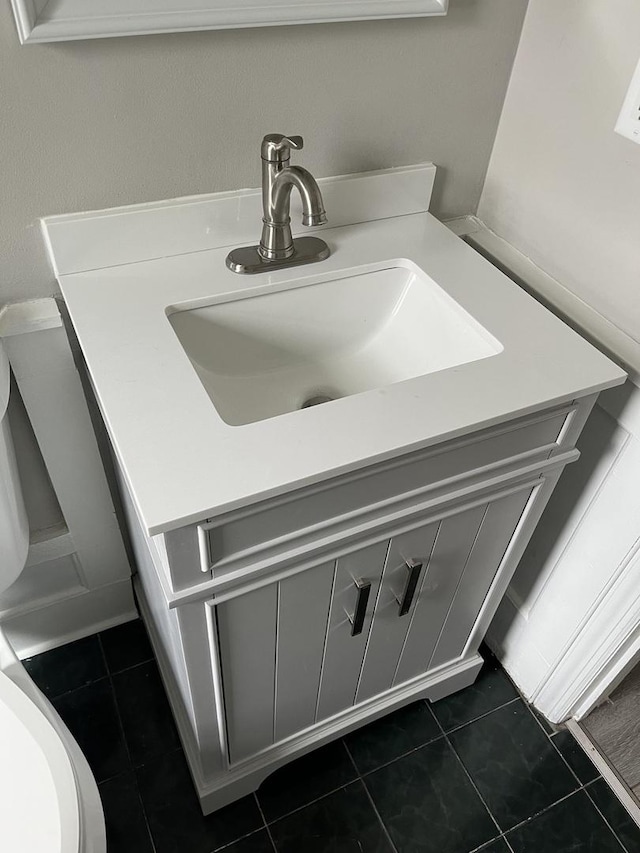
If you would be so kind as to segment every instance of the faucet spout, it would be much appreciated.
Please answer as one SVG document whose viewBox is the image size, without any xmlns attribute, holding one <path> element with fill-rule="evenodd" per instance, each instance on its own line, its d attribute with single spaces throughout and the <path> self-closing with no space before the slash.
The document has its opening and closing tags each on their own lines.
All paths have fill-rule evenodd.
<svg viewBox="0 0 640 853">
<path fill-rule="evenodd" d="M 258 252 L 266 260 L 281 260 L 292 257 L 295 250 L 290 225 L 290 196 L 294 187 L 300 192 L 303 209 L 303 225 L 314 226 L 324 224 L 327 220 L 320 188 L 315 179 L 307 169 L 299 166 L 292 166 L 287 164 L 274 174 L 264 188 L 263 198 L 264 210 L 262 235 Z"/>
<path fill-rule="evenodd" d="M 299 166 L 288 166 L 278 173 L 272 187 L 271 207 L 274 221 L 283 221 L 279 218 L 284 214 L 289 219 L 290 194 L 293 187 L 297 188 L 301 196 L 303 211 L 303 224 L 307 226 L 316 226 L 326 223 L 327 219 L 321 192 L 316 180 L 308 170 Z"/>
</svg>

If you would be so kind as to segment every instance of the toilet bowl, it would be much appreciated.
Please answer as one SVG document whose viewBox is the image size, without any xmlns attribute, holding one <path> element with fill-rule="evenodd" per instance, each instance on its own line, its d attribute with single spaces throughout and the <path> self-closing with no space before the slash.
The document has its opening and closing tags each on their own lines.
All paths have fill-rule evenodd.
<svg viewBox="0 0 640 853">
<path fill-rule="evenodd" d="M 0 628 L 0 850 L 4 853 L 106 853 L 104 820 L 97 786 L 88 765 L 77 744 L 55 710 L 31 680 Z M 14 582 L 24 567 L 29 543 L 29 530 L 19 482 L 7 414 L 10 385 L 10 375 L 7 357 L 0 339 L 0 594 Z"/>
</svg>

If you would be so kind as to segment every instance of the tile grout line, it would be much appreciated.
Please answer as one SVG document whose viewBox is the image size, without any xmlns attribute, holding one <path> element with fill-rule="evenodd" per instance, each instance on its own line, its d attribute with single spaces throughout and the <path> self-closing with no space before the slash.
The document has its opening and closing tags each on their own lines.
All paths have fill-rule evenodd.
<svg viewBox="0 0 640 853">
<path fill-rule="evenodd" d="M 488 807 L 474 782 L 452 744 L 449 742 L 448 733 L 445 733 L 445 737 L 451 748 L 461 764 L 466 774 L 469 778 L 474 788 L 480 797 L 485 807 L 500 830 L 501 836 L 510 848 L 511 846 L 506 836 L 530 821 L 535 819 L 570 797 L 586 789 L 586 784 L 590 784 L 597 780 L 592 780 L 584 785 L 572 770 L 557 747 L 553 744 L 554 749 L 566 765 L 578 783 L 578 787 L 561 798 L 550 804 L 541 810 L 521 821 L 517 824 L 507 830 L 503 831 Z M 526 701 L 520 696 L 516 698 L 521 700 L 529 712 L 533 717 L 547 739 L 552 743 L 552 738 L 544 729 L 531 710 Z M 517 700 L 513 700 L 500 707 L 503 708 Z M 460 728 L 451 730 L 452 733 L 463 727 L 458 727 Z M 613 833 L 617 840 L 617 836 Z M 494 709 L 499 711 L 499 708 Z M 489 716 L 487 714 L 482 716 Z"/>
<path fill-rule="evenodd" d="M 114 675 L 118 675 L 122 673 L 127 672 L 152 662 L 157 663 L 155 656 L 151 657 L 130 666 L 125 667 L 112 671 L 108 669 L 109 674 Z"/>
<path fill-rule="evenodd" d="M 52 702 L 67 696 L 85 688 L 92 686 L 106 680 L 111 680 L 112 676 L 131 671 L 136 668 L 155 661 L 154 656 L 131 666 L 112 672 L 107 665 L 105 656 L 103 652 L 103 660 L 105 667 L 105 674 L 65 691 L 48 696 L 39 688 L 49 701 Z M 100 641 L 101 652 L 103 648 Z M 99 634 L 95 636 L 99 637 Z"/>
<path fill-rule="evenodd" d="M 384 768 L 388 767 L 396 762 L 413 754 L 445 737 L 445 734 L 440 734 L 435 737 L 416 747 L 414 747 L 388 761 L 384 762 L 373 768 L 364 772 L 358 774 L 364 781 L 365 777 L 369 776 Z"/>
<path fill-rule="evenodd" d="M 539 718 L 533 709 L 533 706 L 521 695 L 522 700 L 530 714 L 544 734 L 550 741 L 553 741 L 554 736 L 559 733 L 561 729 L 550 733 L 546 730 L 543 723 Z"/>
<path fill-rule="evenodd" d="M 438 727 L 440 733 L 436 736 L 386 761 L 367 771 L 360 772 L 343 738 L 343 742 L 345 747 L 354 765 L 358 777 L 364 781 L 366 777 L 414 753 L 459 730 L 480 720 L 494 712 L 503 708 L 519 700 L 518 696 L 469 721 L 447 731 L 446 732 L 430 707 L 428 700 L 423 700 L 429 709 Z"/>
<path fill-rule="evenodd" d="M 446 732 L 444 728 L 435 713 L 433 715 L 449 746 L 453 752 L 487 812 L 500 831 L 500 836 L 507 846 L 512 850 L 511 844 L 506 836 L 511 832 L 533 819 L 538 817 L 547 811 L 585 788 L 581 781 L 569 766 L 558 748 L 553 744 L 555 750 L 578 782 L 578 787 L 560 799 L 554 802 L 517 824 L 504 831 L 494 816 L 481 793 L 450 740 L 448 736 L 474 723 L 487 717 L 491 714 L 519 701 L 523 703 L 540 728 L 547 739 L 551 742 L 551 736 L 543 727 L 520 692 L 518 690 L 518 695 L 514 698 L 471 720 Z M 483 847 L 479 847 L 477 853 L 481 853 Z"/>
<path fill-rule="evenodd" d="M 492 839 L 488 842 L 484 842 L 478 847 L 474 848 L 467 853 L 481 853 L 493 845 L 498 841 L 502 840 L 508 846 L 509 853 L 513 853 L 511 846 L 508 842 L 504 834 L 502 834 Z"/>
<path fill-rule="evenodd" d="M 545 732 L 549 741 L 554 749 L 579 785 L 578 790 L 583 789 L 590 782 L 583 782 L 578 775 L 573 769 L 564 755 L 554 741 L 553 737 Z M 588 780 L 591 782 L 596 780 Z"/>
<path fill-rule="evenodd" d="M 265 817 L 267 827 L 271 826 L 279 821 L 284 819 L 303 810 L 308 806 L 314 805 L 327 797 L 339 791 L 344 789 L 355 782 L 359 781 L 359 777 L 358 777 L 347 782 L 341 784 L 314 798 L 308 802 L 272 819 L 273 820 L 267 821 Z"/>
<path fill-rule="evenodd" d="M 267 821 L 259 801 L 256 790 L 252 793 L 261 817 L 269 839 L 273 849 L 274 853 L 278 853 L 276 845 L 271 832 L 270 827 Z"/>
<path fill-rule="evenodd" d="M 487 717 L 496 711 L 500 710 L 518 701 L 522 701 L 520 696 L 517 696 L 501 704 L 490 710 L 475 717 L 471 720 L 460 724 L 446 731 L 434 712 L 432 712 L 444 736 L 447 736 L 456 732 L 467 726 Z"/>
<path fill-rule="evenodd" d="M 514 853 L 514 850 L 509 840 L 506 836 L 502 836 L 502 838 L 508 849 L 509 853 Z"/>
<path fill-rule="evenodd" d="M 248 832 L 230 841 L 226 842 L 221 846 L 213 848 L 212 853 L 222 853 L 230 847 L 267 829 L 267 827 L 263 826 Z M 217 814 L 221 810 L 216 810 L 205 817 Z M 227 805 L 234 805 L 231 803 Z M 222 809 L 227 807 L 222 807 Z M 184 852 L 188 853 L 188 851 Z"/>
<path fill-rule="evenodd" d="M 345 740 L 343 738 L 342 742 L 344 747 L 357 775 L 361 785 L 368 799 L 370 804 L 373 809 L 382 828 L 385 836 L 393 853 L 398 853 L 396 846 L 384 821 L 382 818 L 369 790 L 364 779 L 360 773 L 356 763 L 351 753 Z"/>
<path fill-rule="evenodd" d="M 111 673 L 108 666 L 100 632 L 97 635 L 100 649 L 104 664 L 106 669 L 114 704 L 119 728 L 125 749 L 129 764 L 129 770 L 132 774 L 139 803 L 147 831 L 153 853 L 156 853 L 156 847 L 154 838 L 151 829 L 147 813 L 140 791 L 138 783 L 138 779 L 135 766 L 132 759 L 122 719 L 116 692 Z"/>
<path fill-rule="evenodd" d="M 357 781 L 361 778 L 357 768 L 342 738 L 340 741 L 336 740 L 335 743 L 341 742 L 347 754 L 353 763 L 356 774 L 356 778 L 350 780 L 342 783 L 318 796 L 308 802 L 289 811 L 277 817 L 270 821 L 267 820 L 262 811 L 256 792 L 254 792 L 260 811 L 263 815 L 263 818 L 267 827 L 287 817 L 300 811 L 309 806 L 318 802 L 328 796 L 347 787 Z"/>
<path fill-rule="evenodd" d="M 109 679 L 110 674 L 105 666 L 105 674 L 95 679 L 94 679 L 70 689 L 50 696 L 46 695 L 43 690 L 39 687 L 38 688 L 48 700 L 48 701 L 52 703 L 58 700 L 69 696 L 72 694 L 84 689 L 95 685 L 101 682 Z"/>
<path fill-rule="evenodd" d="M 606 818 L 587 789 L 601 778 L 608 785 L 607 781 L 600 773 L 596 778 L 584 783 L 582 781 L 571 767 L 559 748 L 555 742 L 555 736 L 563 731 L 567 731 L 573 734 L 571 728 L 567 727 L 563 729 L 559 728 L 551 732 L 547 731 L 543 723 L 534 710 L 532 705 L 520 694 L 525 705 L 533 718 L 543 733 L 547 738 L 578 782 L 580 787 L 572 793 L 578 793 L 578 791 L 584 791 L 589 800 L 625 853 L 629 853 L 626 846 L 619 837 L 616 831 Z M 577 744 L 583 746 L 580 742 L 574 735 L 574 739 Z M 512 850 L 511 846 L 505 837 L 505 841 Z M 594 762 L 595 770 L 599 769 Z M 585 749 L 585 754 L 588 754 Z"/>
<path fill-rule="evenodd" d="M 512 849 L 511 845 L 506 836 L 506 833 L 509 833 L 515 830 L 531 820 L 537 818 L 552 808 L 580 791 L 584 791 L 587 795 L 589 800 L 604 821 L 607 827 L 626 853 L 628 853 L 627 849 L 618 836 L 616 832 L 603 815 L 597 805 L 591 797 L 586 789 L 590 785 L 597 781 L 599 778 L 603 778 L 601 775 L 596 778 L 585 783 L 584 784 L 577 774 L 569 764 L 565 757 L 556 745 L 554 741 L 554 736 L 560 733 L 564 729 L 559 729 L 550 733 L 545 728 L 541 720 L 537 717 L 530 704 L 522 695 L 518 690 L 519 696 L 501 706 L 499 706 L 494 710 L 505 707 L 519 699 L 523 702 L 529 713 L 561 759 L 578 784 L 578 788 L 563 797 L 540 811 L 501 834 L 501 837 L 505 842 L 511 851 Z M 465 726 L 460 726 L 449 731 L 451 732 L 445 732 L 445 738 L 448 734 L 459 730 Z M 489 712 L 471 721 L 472 723 L 493 712 Z M 496 823 L 497 825 L 497 822 L 488 808 L 485 802 L 485 806 Z M 564 731 L 571 731 L 568 727 Z M 481 853 L 482 848 L 479 848 L 479 853 Z M 471 778 L 472 784 L 476 787 Z M 481 797 L 479 790 L 478 793 Z M 469 725 L 469 723 L 463 725 Z"/>
<path fill-rule="evenodd" d="M 585 792 L 589 800 L 608 828 L 618 842 L 625 853 L 629 853 L 628 849 L 619 836 L 616 830 L 603 813 L 587 788 L 597 781 L 602 780 L 617 798 L 619 800 L 608 780 L 604 776 L 599 774 L 595 779 L 581 785 L 581 789 Z M 582 743 L 575 735 L 572 728 L 568 727 L 564 730 L 569 732 L 573 737 L 576 744 L 582 748 L 586 755 L 590 758 L 590 754 L 585 750 Z M 597 771 L 599 769 L 595 762 L 592 762 Z M 550 734 L 549 738 L 553 743 L 553 739 Z M 559 753 L 561 751 L 556 747 Z"/>
<path fill-rule="evenodd" d="M 615 830 L 597 804 L 585 786 L 584 790 L 593 806 L 620 845 L 624 853 L 629 853 L 627 846 L 622 841 Z M 606 785 L 606 780 L 603 780 Z M 599 780 L 593 780 L 594 782 Z M 593 782 L 588 784 L 593 784 Z"/>
<path fill-rule="evenodd" d="M 500 825 L 489 808 L 485 800 L 463 762 L 455 749 L 449 740 L 448 736 L 445 733 L 445 741 L 450 750 L 453 754 L 472 786 L 489 816 L 494 823 L 498 830 L 498 833 L 501 837 L 504 833 Z M 490 841 L 496 839 L 488 839 Z"/>
<path fill-rule="evenodd" d="M 355 771 L 358 778 L 362 779 L 362 776 L 356 763 L 347 744 L 345 739 L 343 737 L 342 742 L 344 748 Z"/>
<path fill-rule="evenodd" d="M 445 742 L 459 764 L 480 800 L 486 811 L 497 828 L 499 832 L 500 837 L 504 836 L 502 829 L 498 822 L 489 808 L 483 797 L 457 752 L 450 741 L 448 736 L 435 713 L 432 713 L 438 726 L 442 732 Z M 504 705 L 499 707 L 505 707 L 512 703 L 509 702 Z M 475 719 L 480 719 L 483 717 L 479 717 Z M 490 840 L 491 841 L 495 840 L 495 838 Z M 493 710 L 498 710 L 497 708 Z"/>
<path fill-rule="evenodd" d="M 582 786 L 566 795 L 532 815 L 521 821 L 509 829 L 505 831 L 505 835 L 509 834 L 541 816 L 572 797 L 577 795 L 582 792 L 586 793 L 585 786 Z"/>
<path fill-rule="evenodd" d="M 383 833 L 388 842 L 393 853 L 398 853 L 397 849 L 386 825 L 383 820 L 373 799 L 363 779 L 358 779 L 372 808 L 378 820 L 383 831 Z"/>
<path fill-rule="evenodd" d="M 500 831 L 500 836 L 511 849 L 510 843 L 507 838 L 507 834 L 512 832 L 531 821 L 539 817 L 543 814 L 570 797 L 578 793 L 579 791 L 584 790 L 585 786 L 576 778 L 580 786 L 558 800 L 547 806 L 543 809 L 528 817 L 512 827 L 503 831 L 501 827 L 488 806 L 468 771 L 454 747 L 449 740 L 448 733 L 445 733 L 445 738 L 450 748 L 453 752 L 462 767 L 464 772 L 468 778 L 490 816 Z M 505 707 L 513 702 L 510 702 L 500 707 Z M 550 741 L 551 739 L 545 731 L 544 733 Z M 564 762 L 564 757 L 556 750 Z M 617 837 L 614 832 L 614 836 L 618 841 Z M 483 848 L 478 848 L 479 852 Z M 499 711 L 499 708 L 494 709 Z M 482 719 L 480 717 L 476 719 Z M 526 701 L 524 704 L 527 705 Z M 457 731 L 458 729 L 452 731 Z M 571 771 L 574 776 L 573 771 Z"/>
</svg>

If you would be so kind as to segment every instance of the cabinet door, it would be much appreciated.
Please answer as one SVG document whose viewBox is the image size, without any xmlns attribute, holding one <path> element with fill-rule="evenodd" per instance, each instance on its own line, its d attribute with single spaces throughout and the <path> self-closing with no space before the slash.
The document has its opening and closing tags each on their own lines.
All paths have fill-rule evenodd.
<svg viewBox="0 0 640 853">
<path fill-rule="evenodd" d="M 416 605 L 393 680 L 394 686 L 461 656 L 479 612 L 531 493 L 530 485 L 506 495 L 489 501 L 486 505 L 445 518 L 440 523 L 438 533 L 427 568 L 419 600 Z"/>
<path fill-rule="evenodd" d="M 490 502 L 483 519 L 482 524 L 466 564 L 437 643 L 435 651 L 429 663 L 429 668 L 434 668 L 455 659 L 462 654 L 474 624 L 493 581 L 497 573 L 532 493 L 532 488 L 528 486 L 513 493 Z"/>
<path fill-rule="evenodd" d="M 465 564 L 487 507 L 482 505 L 456 513 L 444 519 L 393 538 L 391 544 L 357 696 L 358 701 L 363 701 L 418 673 L 409 673 L 414 660 L 420 660 L 424 671 L 433 651 Z M 413 593 L 410 587 L 412 570 L 416 571 L 417 566 L 420 572 Z M 408 609 L 406 596 L 411 594 L 412 600 Z"/>
<path fill-rule="evenodd" d="M 216 608 L 219 652 L 230 762 L 235 763 L 354 704 L 357 686 L 388 546 L 387 540 L 344 555 L 333 561 L 231 599 Z"/>
<path fill-rule="evenodd" d="M 231 599 L 216 607 L 218 644 L 230 763 L 236 763 L 314 723 L 335 567 L 333 561 Z"/>
<path fill-rule="evenodd" d="M 317 720 L 325 719 L 355 704 L 357 687 L 388 547 L 386 540 L 340 557 L 336 564 L 335 582 L 318 705 Z M 362 609 L 358 615 L 359 604 Z"/>
</svg>

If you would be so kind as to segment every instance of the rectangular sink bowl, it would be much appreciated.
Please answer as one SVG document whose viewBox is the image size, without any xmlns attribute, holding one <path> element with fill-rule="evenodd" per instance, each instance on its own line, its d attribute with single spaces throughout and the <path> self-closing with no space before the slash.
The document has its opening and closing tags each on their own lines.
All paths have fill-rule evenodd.
<svg viewBox="0 0 640 853">
<path fill-rule="evenodd" d="M 246 297 L 236 296 L 203 307 L 175 306 L 168 310 L 168 319 L 222 420 L 232 426 L 248 424 L 386 386 L 495 355 L 503 350 L 501 344 L 415 264 L 401 259 L 375 271 L 339 273 L 331 279 Z"/>
</svg>

